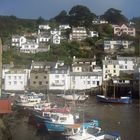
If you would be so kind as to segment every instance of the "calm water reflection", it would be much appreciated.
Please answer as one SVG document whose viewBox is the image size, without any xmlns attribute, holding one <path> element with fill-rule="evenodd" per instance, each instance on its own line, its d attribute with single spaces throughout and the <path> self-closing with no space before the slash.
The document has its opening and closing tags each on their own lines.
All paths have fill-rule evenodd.
<svg viewBox="0 0 140 140">
<path fill-rule="evenodd" d="M 140 120 L 139 108 L 140 108 L 138 100 L 134 100 L 132 104 L 120 105 L 105 104 L 97 103 L 95 99 L 95 97 L 89 97 L 91 98 L 84 103 L 86 104 L 80 103 L 76 104 L 75 110 L 79 112 L 80 112 L 81 116 L 85 118 L 90 118 L 88 119 L 94 118 L 98 119 L 100 121 L 100 125 L 103 130 L 119 132 L 121 134 L 122 140 L 139 140 L 140 138 L 139 134 L 140 132 L 140 125 L 139 118 Z M 50 136 L 44 131 L 38 131 L 32 126 L 27 124 L 27 118 L 22 116 L 20 116 L 17 120 L 12 129 L 13 136 L 13 140 L 63 140 L 64 138 L 57 136 Z M 61 106 L 64 102 L 59 98 L 52 97 L 52 100 L 54 100 L 61 104 Z"/>
</svg>

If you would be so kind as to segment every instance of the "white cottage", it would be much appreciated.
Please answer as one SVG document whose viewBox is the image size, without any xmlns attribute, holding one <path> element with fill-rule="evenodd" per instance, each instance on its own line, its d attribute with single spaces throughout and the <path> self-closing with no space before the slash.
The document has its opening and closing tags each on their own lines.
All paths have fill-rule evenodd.
<svg viewBox="0 0 140 140">
<path fill-rule="evenodd" d="M 16 36 L 12 36 L 12 43 L 11 44 L 12 46 L 21 47 L 22 44 L 26 42 L 26 38 L 24 36 L 14 35 Z"/>
<path fill-rule="evenodd" d="M 39 29 L 48 30 L 51 28 L 50 26 L 46 24 L 47 25 L 39 25 Z"/>
<path fill-rule="evenodd" d="M 55 67 L 53 67 L 50 69 L 49 78 L 49 90 L 68 90 L 69 88 L 69 70 L 67 66 L 66 65 L 65 67 L 63 62 L 57 62 L 55 65 Z"/>
<path fill-rule="evenodd" d="M 52 36 L 52 43 L 55 44 L 60 44 L 61 38 L 59 34 L 55 34 L 53 35 Z"/>
<path fill-rule="evenodd" d="M 104 43 L 104 50 L 107 50 L 118 49 L 122 47 L 125 49 L 130 47 L 130 46 L 133 42 L 132 41 L 124 40 L 105 40 Z"/>
<path fill-rule="evenodd" d="M 20 52 L 27 53 L 36 53 L 39 46 L 40 45 L 33 40 L 29 40 L 31 41 L 28 41 L 25 43 L 21 45 Z"/>
<path fill-rule="evenodd" d="M 26 89 L 27 85 L 28 75 L 26 71 L 25 70 L 17 69 L 13 69 L 5 73 L 4 82 L 4 90 L 10 90 L 15 91 L 20 90 L 22 91 Z"/>
<path fill-rule="evenodd" d="M 94 88 L 102 85 L 102 72 L 71 72 L 70 75 L 70 89 L 77 90 L 84 90 Z"/>
<path fill-rule="evenodd" d="M 103 81 L 108 80 L 114 77 L 118 77 L 120 73 L 119 65 L 118 60 L 105 59 L 104 61 L 103 59 Z"/>
<path fill-rule="evenodd" d="M 122 57 L 118 56 L 117 58 L 119 65 L 120 71 L 125 71 L 123 72 L 130 71 L 134 71 L 134 69 L 136 65 L 136 59 L 138 58 L 134 57 Z"/>
</svg>

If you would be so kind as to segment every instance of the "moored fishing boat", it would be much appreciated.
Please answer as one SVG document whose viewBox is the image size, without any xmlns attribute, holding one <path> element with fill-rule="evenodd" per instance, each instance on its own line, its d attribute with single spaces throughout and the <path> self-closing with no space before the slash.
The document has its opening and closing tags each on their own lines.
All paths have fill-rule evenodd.
<svg viewBox="0 0 140 140">
<path fill-rule="evenodd" d="M 118 133 L 114 133 L 101 131 L 101 129 L 96 127 L 90 127 L 86 129 L 81 129 L 80 132 L 72 136 L 68 136 L 70 137 L 67 139 L 72 140 L 121 140 L 121 138 L 119 134 Z"/>
<path fill-rule="evenodd" d="M 123 96 L 121 94 L 119 89 L 118 91 L 119 85 L 115 83 L 113 83 L 112 78 L 110 81 L 106 81 L 102 87 L 102 90 L 100 92 L 104 95 L 96 95 L 96 99 L 98 102 L 109 103 L 123 104 L 127 104 L 132 103 L 132 101 L 131 90 L 127 91 L 125 94 L 125 96 Z M 124 95 L 124 93 L 122 94 Z M 127 96 L 126 94 L 127 92 Z"/>
<path fill-rule="evenodd" d="M 15 100 L 15 104 L 16 106 L 27 107 L 32 107 L 38 103 L 42 102 L 41 101 L 41 98 L 37 97 L 39 96 L 33 95 L 28 96 L 30 95 L 18 95 L 18 96 Z"/>
<path fill-rule="evenodd" d="M 73 93 L 74 94 L 70 93 L 72 94 L 68 93 L 70 94 L 58 94 L 57 96 L 69 101 L 86 101 L 84 100 L 88 99 L 89 96 L 84 93 L 77 93 L 79 94 Z"/>
<path fill-rule="evenodd" d="M 124 104 L 122 103 L 127 104 L 132 103 L 132 99 L 131 96 L 115 97 L 107 97 L 103 95 L 97 95 L 96 98 L 98 102 L 111 103 L 117 103 L 115 104 L 119 103 L 117 104 L 121 103 Z"/>
<path fill-rule="evenodd" d="M 68 127 L 68 126 L 72 126 L 70 127 L 77 125 L 78 125 L 82 128 L 86 129 L 91 126 L 95 126 L 98 127 L 99 125 L 99 124 L 98 120 L 94 119 L 90 121 L 86 122 L 78 123 L 78 121 L 79 117 L 76 115 L 70 114 L 71 113 L 67 114 L 57 114 L 53 116 L 52 115 L 53 119 L 52 121 L 45 121 L 45 125 L 48 131 L 51 132 L 65 132 Z"/>
</svg>

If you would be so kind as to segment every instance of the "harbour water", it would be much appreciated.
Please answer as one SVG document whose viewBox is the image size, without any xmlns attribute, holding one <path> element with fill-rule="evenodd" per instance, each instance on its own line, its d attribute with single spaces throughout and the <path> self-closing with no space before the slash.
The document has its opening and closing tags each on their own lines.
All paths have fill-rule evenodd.
<svg viewBox="0 0 140 140">
<path fill-rule="evenodd" d="M 140 138 L 139 129 L 140 131 L 140 121 L 139 123 L 140 115 L 140 109 L 139 100 L 133 100 L 133 104 L 109 104 L 97 103 L 95 97 L 96 96 L 92 96 L 84 103 L 79 103 L 73 104 L 75 103 L 70 103 L 70 107 L 71 106 L 75 107 L 75 111 L 79 112 L 81 114 L 81 118 L 91 119 L 94 118 L 98 119 L 100 123 L 100 126 L 103 130 L 117 132 L 121 134 L 121 136 L 122 140 L 139 140 Z M 63 140 L 64 138 L 59 136 L 53 135 L 49 135 L 43 130 L 39 130 L 39 131 L 33 126 L 28 124 L 28 117 L 23 114 L 19 115 L 21 114 L 15 116 L 15 120 L 11 126 L 10 127 L 12 134 L 13 140 Z M 51 99 L 52 100 L 56 101 L 58 104 L 63 105 L 64 101 L 60 98 L 52 96 Z"/>
</svg>

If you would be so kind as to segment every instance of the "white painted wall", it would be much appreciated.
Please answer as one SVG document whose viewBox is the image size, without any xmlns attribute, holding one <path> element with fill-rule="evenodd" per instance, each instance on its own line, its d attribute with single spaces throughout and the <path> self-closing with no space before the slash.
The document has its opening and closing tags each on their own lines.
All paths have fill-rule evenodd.
<svg viewBox="0 0 140 140">
<path fill-rule="evenodd" d="M 13 91 L 20 90 L 25 90 L 25 88 L 27 85 L 27 76 L 26 72 L 20 73 L 22 72 L 17 72 L 13 73 L 15 72 L 10 73 L 12 72 L 7 72 L 6 74 L 5 72 L 4 85 L 4 90 L 15 90 Z"/>
</svg>

